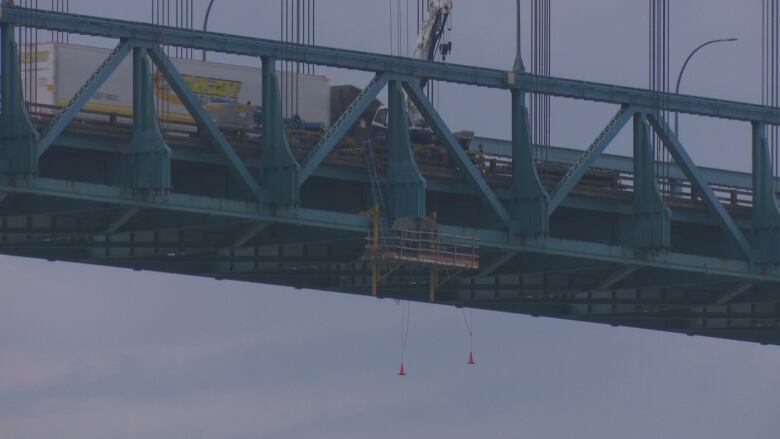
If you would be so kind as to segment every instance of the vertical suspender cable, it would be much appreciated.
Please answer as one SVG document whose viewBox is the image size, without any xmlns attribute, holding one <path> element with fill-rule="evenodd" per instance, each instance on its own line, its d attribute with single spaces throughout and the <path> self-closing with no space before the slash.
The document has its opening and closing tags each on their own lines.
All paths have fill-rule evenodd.
<svg viewBox="0 0 780 439">
<path fill-rule="evenodd" d="M 287 73 L 288 105 L 288 116 L 291 118 L 294 104 L 293 98 L 294 86 L 292 75 L 294 71 L 294 62 L 289 60 L 288 65 Z M 287 43 L 291 45 L 294 41 L 294 19 L 295 17 L 294 0 L 288 0 Z"/>
<path fill-rule="evenodd" d="M 283 119 L 286 118 L 289 107 L 289 94 L 288 73 L 290 70 L 290 62 L 286 60 L 280 61 L 281 67 L 281 83 L 282 107 L 282 115 Z M 282 16 L 282 35 L 283 49 L 282 51 L 283 55 L 287 53 L 289 49 L 288 45 L 290 40 L 289 36 L 290 28 L 290 0 L 284 0 L 281 14 Z"/>
<path fill-rule="evenodd" d="M 401 56 L 403 53 L 401 23 L 401 5 L 400 0 L 396 0 L 396 37 L 397 55 Z"/>
<path fill-rule="evenodd" d="M 531 5 L 531 73 L 537 77 L 550 75 L 551 55 L 551 0 L 532 0 Z M 551 142 L 550 134 L 551 124 L 550 120 L 551 100 L 549 96 L 537 93 L 530 96 L 530 108 L 532 124 L 532 134 L 534 157 L 536 161 L 542 161 L 547 159 L 547 146 Z M 544 179 L 544 168 L 542 168 L 542 178 Z"/>
<path fill-rule="evenodd" d="M 762 50 L 762 104 L 767 105 L 772 105 L 772 92 L 774 80 L 773 57 L 774 38 L 773 25 L 773 10 L 774 0 L 762 0 L 762 29 L 763 33 Z M 775 153 L 774 134 L 774 127 L 770 127 L 768 134 L 768 139 L 772 153 L 772 162 L 773 172 L 777 167 L 777 154 Z"/>
<path fill-rule="evenodd" d="M 299 115 L 299 77 L 301 73 L 301 63 L 296 61 L 295 93 L 294 96 L 295 107 L 294 115 Z M 296 0 L 296 44 L 301 44 L 301 0 Z"/>
<path fill-rule="evenodd" d="M 393 18 L 393 4 L 392 0 L 388 2 L 389 8 L 389 21 L 388 19 L 389 27 L 390 52 L 390 56 L 394 54 L 394 44 L 393 25 L 394 27 Z"/>
<path fill-rule="evenodd" d="M 31 60 L 31 62 L 34 67 L 34 82 L 33 86 L 34 94 L 34 99 L 35 111 L 37 114 L 38 108 L 38 75 L 39 71 L 38 67 L 39 53 L 39 43 L 38 39 L 39 33 L 39 29 L 35 27 L 35 33 L 34 40 L 35 48 L 33 57 Z M 35 0 L 35 9 L 39 8 L 38 0 Z"/>
<path fill-rule="evenodd" d="M 416 11 L 417 15 L 416 30 L 417 35 L 419 35 L 420 31 L 421 9 L 420 11 L 421 4 L 421 0 L 417 0 L 417 7 Z"/>
<path fill-rule="evenodd" d="M 778 5 L 778 0 L 772 0 L 772 62 L 771 66 L 772 70 L 772 79 L 771 81 L 772 87 L 770 99 L 770 105 L 777 107 L 780 102 L 780 90 L 777 85 L 780 84 L 780 67 L 777 62 L 780 61 L 780 57 L 777 50 L 780 49 L 780 34 L 777 27 L 780 23 L 780 5 Z M 777 125 L 772 125 L 772 147 L 774 151 L 775 160 L 778 161 L 778 133 L 778 129 Z M 778 175 L 776 170 L 775 175 Z"/>
<path fill-rule="evenodd" d="M 285 27 L 285 0 L 280 0 L 279 4 L 280 10 L 280 40 L 282 43 L 282 52 L 284 55 Z M 285 88 L 284 79 L 284 61 L 277 61 L 279 71 L 280 93 L 284 101 L 284 94 Z M 269 109 L 264 109 L 265 112 Z"/>
<path fill-rule="evenodd" d="M 668 0 L 664 0 L 666 12 L 665 17 L 666 30 L 665 35 L 666 35 L 665 62 L 665 87 L 664 91 L 666 96 L 665 105 L 668 109 L 668 98 L 671 87 L 671 66 L 670 62 L 671 54 L 671 4 Z M 670 177 L 671 173 L 671 165 L 672 159 L 670 151 L 664 147 L 665 154 L 665 158 L 664 162 L 665 166 L 665 179 L 667 186 L 667 191 L 671 197 Z M 669 119 L 670 111 L 665 111 L 665 118 Z"/>
<path fill-rule="evenodd" d="M 406 27 L 405 31 L 406 41 L 406 47 L 407 57 L 410 56 L 410 15 L 409 11 L 410 7 L 410 3 L 409 0 L 406 0 L 405 10 L 406 14 Z"/>
<path fill-rule="evenodd" d="M 403 44 L 402 13 L 402 9 L 401 0 L 397 0 L 396 3 L 397 25 L 397 39 L 398 55 L 402 56 L 404 52 Z"/>
<path fill-rule="evenodd" d="M 656 10 L 655 0 L 649 0 L 648 27 L 649 32 L 648 37 L 648 80 L 651 91 L 656 89 L 655 78 L 655 62 L 656 58 L 655 41 L 656 41 L 655 34 L 655 8 Z M 653 148 L 654 161 L 658 162 L 658 155 L 656 138 L 653 136 Z"/>
<path fill-rule="evenodd" d="M 166 0 L 166 26 L 171 27 L 171 0 Z M 168 99 L 166 94 L 164 98 L 165 109 L 164 114 L 164 119 L 167 121 L 169 117 L 170 109 L 170 99 Z M 172 49 L 169 45 L 165 47 L 167 54 L 170 58 Z"/>
<path fill-rule="evenodd" d="M 648 40 L 649 50 L 649 83 L 650 89 L 656 92 L 656 107 L 659 111 L 666 106 L 670 82 L 670 53 L 671 49 L 670 28 L 670 2 L 666 0 L 649 0 L 649 36 Z M 656 169 L 656 178 L 660 188 L 665 197 L 671 196 L 670 168 L 671 162 L 671 156 L 665 148 L 658 135 L 654 133 L 653 138 L 654 159 L 659 165 Z M 666 119 L 669 113 L 663 110 L 660 115 Z"/>
<path fill-rule="evenodd" d="M 17 41 L 19 46 L 20 58 L 22 65 L 24 62 L 24 56 L 25 50 L 24 37 L 26 36 L 23 26 L 18 26 L 16 30 L 17 30 Z M 22 90 L 23 98 L 26 102 L 27 77 L 23 75 L 23 84 L 24 90 Z M 26 6 L 26 0 L 22 0 L 22 6 Z"/>
<path fill-rule="evenodd" d="M 780 33 L 777 28 L 780 23 L 780 6 L 778 0 L 762 0 L 762 105 L 777 106 L 780 102 L 780 52 Z M 767 135 L 772 157 L 772 165 L 773 175 L 777 176 L 780 171 L 780 149 L 778 143 L 780 137 L 777 125 L 769 125 Z M 775 182 L 775 193 L 778 189 Z"/>
</svg>

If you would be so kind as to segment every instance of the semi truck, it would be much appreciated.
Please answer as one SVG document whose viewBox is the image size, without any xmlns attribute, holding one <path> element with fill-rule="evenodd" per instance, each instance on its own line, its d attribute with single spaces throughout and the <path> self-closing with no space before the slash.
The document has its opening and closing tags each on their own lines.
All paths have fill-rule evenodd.
<svg viewBox="0 0 780 439">
<path fill-rule="evenodd" d="M 171 57 L 173 64 L 219 126 L 224 128 L 249 129 L 262 117 L 262 89 L 260 68 Z M 110 53 L 111 49 L 63 43 L 44 43 L 24 52 L 22 68 L 26 83 L 34 84 L 33 95 L 28 92 L 28 100 L 34 100 L 43 108 L 64 106 Z M 282 95 L 289 97 L 283 100 L 283 114 L 307 126 L 327 127 L 330 123 L 330 76 L 287 73 L 279 73 Z M 132 116 L 132 60 L 129 56 L 106 81 L 84 108 L 85 111 L 107 113 L 128 117 Z M 159 72 L 153 70 L 153 91 L 159 118 L 164 123 L 190 124 L 194 122 L 187 110 Z M 295 93 L 287 94 L 286 86 L 294 87 Z"/>
</svg>

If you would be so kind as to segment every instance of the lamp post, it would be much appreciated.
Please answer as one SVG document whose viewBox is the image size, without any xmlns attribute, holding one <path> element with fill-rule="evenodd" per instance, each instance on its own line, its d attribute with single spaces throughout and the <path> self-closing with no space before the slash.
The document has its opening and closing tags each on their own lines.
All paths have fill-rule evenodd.
<svg viewBox="0 0 780 439">
<path fill-rule="evenodd" d="M 204 19 L 203 28 L 203 32 L 207 31 L 208 22 L 211 11 L 215 0 L 210 0 Z M 207 56 L 207 52 L 204 48 L 202 55 L 202 60 L 206 62 Z"/>
<path fill-rule="evenodd" d="M 691 60 L 695 54 L 705 47 L 715 44 L 720 43 L 731 42 L 735 42 L 739 40 L 736 38 L 729 38 L 725 39 L 716 39 L 708 41 L 700 45 L 691 52 L 686 59 L 679 73 L 676 85 L 675 93 L 679 95 L 680 89 L 681 81 L 686 68 Z M 675 112 L 675 118 L 674 129 L 675 135 L 679 137 L 679 113 Z"/>
</svg>

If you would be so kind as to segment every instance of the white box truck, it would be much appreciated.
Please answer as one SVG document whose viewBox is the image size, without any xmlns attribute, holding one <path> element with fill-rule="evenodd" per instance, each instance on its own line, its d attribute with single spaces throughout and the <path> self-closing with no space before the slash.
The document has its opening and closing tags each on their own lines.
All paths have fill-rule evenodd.
<svg viewBox="0 0 780 439">
<path fill-rule="evenodd" d="M 172 62 L 218 123 L 240 123 L 240 115 L 232 114 L 232 109 L 246 109 L 248 119 L 257 113 L 257 108 L 262 102 L 262 81 L 260 68 L 177 58 L 172 58 Z M 22 61 L 23 76 L 29 75 L 36 85 L 37 101 L 41 105 L 64 106 L 110 53 L 110 49 L 62 43 L 45 43 L 25 52 Z M 304 121 L 327 127 L 330 123 L 330 77 L 321 75 L 310 75 L 286 73 L 284 79 L 280 73 L 280 84 L 282 88 L 284 113 L 288 117 L 298 116 Z M 132 116 L 132 56 L 128 56 L 86 105 L 84 110 L 110 113 L 122 116 Z M 193 123 L 192 119 L 186 109 L 159 72 L 153 69 L 154 93 L 161 120 L 176 123 Z M 296 93 L 289 94 L 293 89 Z"/>
</svg>

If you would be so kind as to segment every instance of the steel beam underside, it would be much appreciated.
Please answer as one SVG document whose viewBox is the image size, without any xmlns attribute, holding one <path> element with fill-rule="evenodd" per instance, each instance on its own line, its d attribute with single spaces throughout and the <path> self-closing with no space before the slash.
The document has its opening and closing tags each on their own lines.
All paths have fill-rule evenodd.
<svg viewBox="0 0 780 439">
<path fill-rule="evenodd" d="M 189 194 L 169 193 L 158 194 L 121 187 L 46 178 L 10 181 L 6 176 L 0 179 L 0 191 L 14 195 L 32 195 L 108 204 L 116 207 L 165 210 L 186 213 L 253 221 L 304 226 L 355 233 L 361 239 L 370 231 L 370 220 L 357 214 L 305 208 L 289 209 L 275 208 L 257 202 L 206 197 Z M 504 230 L 470 228 L 442 225 L 441 232 L 459 236 L 473 236 L 479 239 L 480 246 L 487 249 L 562 256 L 629 265 L 662 268 L 671 270 L 722 275 L 738 279 L 775 282 L 780 281 L 780 268 L 773 266 L 753 265 L 746 261 L 668 252 L 653 254 L 638 253 L 631 248 L 599 243 L 547 237 L 531 237 L 523 239 L 514 239 Z"/>
<path fill-rule="evenodd" d="M 165 197 L 151 199 L 118 188 L 38 179 L 30 183 L 0 184 L 0 189 L 11 194 L 2 213 L 12 213 L 18 197 L 34 193 L 46 205 L 49 197 L 72 199 L 82 208 L 111 209 L 85 233 L 67 229 L 68 224 L 88 224 L 87 220 L 51 221 L 47 230 L 45 213 L 0 220 L 0 253 L 4 254 L 259 283 L 369 295 L 370 271 L 360 259 L 364 237 L 369 228 L 367 219 L 356 215 L 332 214 L 309 210 L 275 216 L 256 204 L 170 193 Z M 633 255 L 627 250 L 619 262 L 608 253 L 621 253 L 615 248 L 591 246 L 577 251 L 576 246 L 585 244 L 559 240 L 510 246 L 498 231 L 470 230 L 480 236 L 486 252 L 518 251 L 518 259 L 493 275 L 467 273 L 439 290 L 438 303 L 564 319 L 775 344 L 780 338 L 769 330 L 780 318 L 779 299 L 771 282 L 778 274 L 763 276 L 735 275 L 716 268 L 727 261 L 704 260 L 703 270 L 687 270 L 674 259 L 688 257 L 671 254 L 664 260 L 628 265 Z M 389 279 L 381 297 L 426 301 L 425 274 L 411 270 Z M 115 213 L 143 207 L 137 217 L 128 221 L 121 232 L 105 234 L 102 221 L 116 222 Z M 245 247 L 228 248 L 237 239 L 267 226 L 277 230 Z M 192 223 L 183 230 L 161 228 L 155 216 L 167 213 L 193 221 L 167 220 L 167 224 Z M 310 237 L 302 236 L 301 228 L 322 231 Z M 205 239 L 224 228 L 221 240 Z M 739 287 L 746 282 L 757 286 L 747 292 Z M 288 239 L 280 239 L 285 228 L 292 228 Z M 724 306 L 722 296 L 729 295 L 732 302 Z M 605 286 L 603 279 L 611 276 L 616 279 Z M 448 226 L 447 232 L 466 232 Z"/>
</svg>

